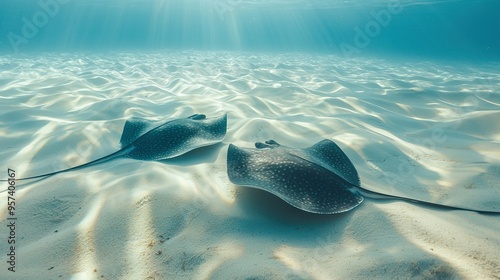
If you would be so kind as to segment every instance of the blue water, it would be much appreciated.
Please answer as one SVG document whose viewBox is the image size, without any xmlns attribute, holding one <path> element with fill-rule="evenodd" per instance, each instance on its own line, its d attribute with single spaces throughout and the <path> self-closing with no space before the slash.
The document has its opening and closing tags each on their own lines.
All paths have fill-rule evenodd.
<svg viewBox="0 0 500 280">
<path fill-rule="evenodd" d="M 367 201 L 350 213 L 326 217 L 310 216 L 263 192 L 253 192 L 230 182 L 227 173 L 228 143 L 247 148 L 271 139 L 290 147 L 305 148 L 326 138 L 336 142 L 348 156 L 359 174 L 361 186 L 374 191 L 448 205 L 491 211 L 500 210 L 500 1 L 329 0 L 0 0 L 0 168 L 5 180 L 7 167 L 16 170 L 17 179 L 52 172 L 84 164 L 118 150 L 125 121 L 137 117 L 154 121 L 184 118 L 199 112 L 213 118 L 228 112 L 228 128 L 224 143 L 168 162 L 146 162 L 123 159 L 30 183 L 16 183 L 17 258 L 15 279 L 92 279 L 101 275 L 107 279 L 293 279 L 387 279 L 389 275 L 407 279 L 490 279 L 498 277 L 500 237 L 499 217 L 425 207 L 399 201 Z M 0 193 L 0 278 L 5 279 L 12 245 L 7 243 L 7 193 Z M 3 181 L 0 192 L 10 187 Z"/>
<path fill-rule="evenodd" d="M 455 60 L 500 60 L 500 1 L 481 0 L 477 1 L 372 1 L 351 0 L 341 1 L 302 1 L 198 0 L 116 0 L 112 1 L 82 0 L 1 0 L 0 5 L 0 53 L 52 51 L 57 52 L 115 50 L 172 49 L 271 51 L 275 52 L 296 51 L 335 53 L 350 57 L 367 55 L 400 56 L 422 58 L 445 58 Z"/>
</svg>

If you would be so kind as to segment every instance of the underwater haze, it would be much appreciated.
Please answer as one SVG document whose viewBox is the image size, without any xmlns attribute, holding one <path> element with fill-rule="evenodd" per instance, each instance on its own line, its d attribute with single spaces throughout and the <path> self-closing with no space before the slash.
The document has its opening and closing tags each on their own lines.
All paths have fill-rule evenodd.
<svg viewBox="0 0 500 280">
<path fill-rule="evenodd" d="M 500 223 L 497 215 L 429 206 L 435 204 L 500 213 L 500 0 L 444 0 L 0 0 L 0 279 L 256 279 L 497 279 L 500 274 Z M 222 142 L 164 161 L 134 160 L 125 156 L 69 172 L 58 172 L 90 162 L 121 150 L 120 140 L 127 121 L 130 129 L 181 119 L 200 113 L 209 118 L 227 115 L 227 131 Z M 315 208 L 293 207 L 284 201 L 305 203 L 339 193 L 338 189 L 355 183 L 366 190 L 414 200 L 379 199 L 370 195 L 349 212 L 329 215 L 331 205 L 349 205 L 349 195 L 335 196 L 335 203 L 325 199 L 320 214 L 304 212 Z M 295 152 L 286 156 L 272 152 L 247 162 L 238 172 L 251 174 L 256 180 L 231 181 L 231 145 L 247 150 L 271 139 Z M 159 154 L 157 144 L 180 135 L 174 123 L 144 134 L 144 149 Z M 322 148 L 303 150 L 326 139 L 337 144 L 343 154 Z M 5 180 L 12 177 L 25 178 L 54 172 L 58 174 L 39 180 Z M 345 183 L 332 170 L 358 173 Z M 329 172 L 307 168 L 309 159 Z M 249 183 L 272 193 L 238 185 Z M 184 147 L 193 147 L 187 136 Z M 331 155 L 343 155 L 338 163 Z"/>
<path fill-rule="evenodd" d="M 0 49 L 3 53 L 29 51 L 46 51 L 160 49 L 239 50 L 252 51 L 296 51 L 337 53 L 346 56 L 373 54 L 456 59 L 500 59 L 500 2 L 493 0 L 455 0 L 439 1 L 401 0 L 377 1 L 347 0 L 260 1 L 240 0 L 121 0 L 109 1 L 87 0 L 1 0 L 0 5 Z"/>
</svg>

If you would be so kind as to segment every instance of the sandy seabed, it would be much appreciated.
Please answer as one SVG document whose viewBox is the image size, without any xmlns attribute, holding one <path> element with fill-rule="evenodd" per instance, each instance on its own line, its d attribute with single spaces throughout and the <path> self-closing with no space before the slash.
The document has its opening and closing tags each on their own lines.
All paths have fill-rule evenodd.
<svg viewBox="0 0 500 280">
<path fill-rule="evenodd" d="M 16 186 L 15 273 L 9 271 L 8 192 L 0 193 L 0 279 L 387 279 L 500 279 L 500 216 L 465 211 L 440 209 L 397 201 L 380 201 L 368 199 L 352 211 L 336 215 L 316 215 L 303 212 L 262 191 L 236 186 L 229 182 L 226 172 L 227 144 L 232 143 L 244 147 L 252 147 L 254 142 L 273 139 L 285 145 L 299 148 L 309 146 L 325 138 L 334 140 L 350 158 L 358 171 L 363 187 L 376 191 L 445 204 L 500 212 L 500 65 L 493 63 L 478 65 L 450 65 L 434 62 L 402 62 L 369 58 L 346 59 L 341 57 L 299 53 L 271 54 L 228 52 L 168 51 L 151 53 L 0 55 L 0 179 L 7 179 L 7 168 L 15 169 L 18 178 L 41 174 L 79 165 L 118 150 L 121 132 L 126 118 L 139 117 L 155 120 L 182 118 L 199 112 L 211 117 L 228 112 L 228 132 L 222 144 L 200 149 L 166 162 L 139 161 L 125 158 L 32 182 L 19 181 Z M 7 188 L 7 182 L 1 182 L 1 191 Z"/>
</svg>

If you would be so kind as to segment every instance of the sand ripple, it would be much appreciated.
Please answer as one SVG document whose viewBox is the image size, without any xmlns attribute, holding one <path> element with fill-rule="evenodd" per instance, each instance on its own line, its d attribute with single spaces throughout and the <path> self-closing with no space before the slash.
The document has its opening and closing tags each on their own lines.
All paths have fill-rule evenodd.
<svg viewBox="0 0 500 280">
<path fill-rule="evenodd" d="M 80 164 L 117 150 L 124 120 L 132 116 L 156 119 L 184 117 L 198 112 L 211 116 L 229 112 L 228 134 L 224 142 L 250 147 L 254 142 L 272 139 L 286 145 L 305 147 L 325 138 L 335 140 L 353 161 L 366 188 L 383 192 L 454 205 L 500 210 L 500 77 L 498 64 L 472 65 L 447 65 L 429 62 L 402 62 L 373 59 L 347 59 L 334 56 L 297 53 L 287 54 L 265 54 L 226 52 L 165 51 L 150 53 L 66 54 L 0 56 L 0 154 L 3 168 L 13 167 L 24 177 Z M 49 277 L 61 275 L 103 275 L 110 278 L 139 277 L 228 278 L 235 269 L 248 277 L 279 278 L 297 274 L 307 278 L 321 278 L 332 271 L 349 278 L 364 277 L 372 271 L 400 271 L 401 275 L 413 276 L 419 271 L 426 275 L 438 270 L 442 277 L 488 278 L 498 272 L 498 260 L 490 261 L 497 254 L 499 222 L 488 226 L 491 218 L 471 215 L 467 222 L 480 229 L 481 235 L 462 225 L 461 216 L 452 212 L 438 212 L 403 203 L 367 204 L 353 214 L 326 219 L 304 215 L 263 194 L 237 188 L 228 182 L 225 172 L 225 145 L 169 163 L 141 162 L 123 159 L 26 186 L 18 195 L 23 202 L 19 215 L 37 231 L 23 233 L 25 240 L 18 254 L 39 270 L 22 268 L 20 275 L 31 276 L 42 270 Z M 272 258 L 276 271 L 257 274 L 246 265 L 261 267 Z M 349 260 L 357 256 L 361 259 L 356 265 L 332 266 L 336 259 Z M 367 236 L 365 230 L 375 230 L 369 216 L 387 228 Z M 456 241 L 444 240 L 438 235 L 454 230 Z M 390 253 L 408 250 L 395 265 Z M 377 243 L 377 237 L 395 241 L 392 247 Z M 486 236 L 491 239 L 478 245 L 469 240 Z M 255 206 L 267 200 L 278 207 Z M 6 252 L 5 242 L 0 242 L 0 253 Z M 7 213 L 1 210 L 0 217 L 4 220 Z M 111 258 L 120 258 L 115 262 L 107 262 Z"/>
</svg>

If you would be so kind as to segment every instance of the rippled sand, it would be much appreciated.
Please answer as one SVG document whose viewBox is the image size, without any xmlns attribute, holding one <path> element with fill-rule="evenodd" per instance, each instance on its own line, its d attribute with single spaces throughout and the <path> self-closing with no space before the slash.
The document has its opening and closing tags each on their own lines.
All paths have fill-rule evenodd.
<svg viewBox="0 0 500 280">
<path fill-rule="evenodd" d="M 121 131 L 126 119 L 134 116 L 158 120 L 184 117 L 201 112 L 209 117 L 228 112 L 228 132 L 223 144 L 199 150 L 166 162 L 149 162 L 121 159 L 31 183 L 17 182 L 17 261 L 15 275 L 7 271 L 7 192 L 0 193 L 2 236 L 0 243 L 0 271 L 14 279 L 66 279 L 72 277 L 84 279 L 282 279 L 405 278 L 444 278 L 493 279 L 499 275 L 500 223 L 497 216 L 430 208 L 403 202 L 367 200 L 350 213 L 323 216 L 304 213 L 265 193 L 232 185 L 226 175 L 226 150 L 229 143 L 250 148 L 254 142 L 273 139 L 287 146 L 306 147 L 328 137 L 339 144 L 357 168 L 363 186 L 372 190 L 446 204 L 488 210 L 500 211 L 500 65 L 449 65 L 427 62 L 405 62 L 300 54 L 269 54 L 184 51 L 155 53 L 59 54 L 0 56 L 0 168 L 15 168 L 18 177 L 26 177 L 79 165 L 118 150 Z"/>
</svg>

